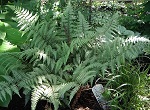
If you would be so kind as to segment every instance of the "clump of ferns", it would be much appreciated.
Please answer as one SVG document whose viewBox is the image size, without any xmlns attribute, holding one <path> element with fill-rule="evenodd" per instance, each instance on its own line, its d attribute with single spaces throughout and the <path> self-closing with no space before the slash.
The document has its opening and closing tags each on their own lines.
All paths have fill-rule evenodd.
<svg viewBox="0 0 150 110">
<path fill-rule="evenodd" d="M 20 29 L 21 30 L 28 34 L 28 39 L 22 47 L 23 51 L 18 53 L 20 54 L 15 58 L 17 62 L 14 61 L 14 55 L 8 56 L 9 55 L 14 53 L 1 53 L 1 55 L 4 59 L 7 55 L 10 61 L 12 58 L 14 62 L 8 63 L 7 59 L 2 61 L 0 64 L 4 66 L 13 75 L 5 75 L 6 83 L 4 84 L 0 81 L 0 85 L 8 85 L 10 82 L 13 85 L 18 85 L 15 89 L 9 86 L 5 90 L 2 86 L 0 89 L 0 98 L 3 102 L 7 94 L 12 95 L 10 93 L 14 92 L 18 94 L 19 88 L 24 88 L 27 96 L 31 91 L 31 106 L 32 110 L 35 110 L 38 100 L 45 99 L 54 104 L 54 109 L 57 110 L 61 104 L 61 99 L 65 100 L 68 106 L 72 100 L 72 99 L 81 86 L 88 84 L 93 84 L 93 80 L 98 76 L 103 79 L 105 78 L 106 74 L 106 70 L 108 70 L 115 74 L 114 70 L 121 65 L 125 64 L 126 61 L 130 61 L 136 57 L 143 52 L 149 43 L 149 40 L 143 37 L 139 37 L 133 36 L 133 39 L 130 37 L 126 39 L 119 37 L 114 37 L 120 35 L 117 22 L 118 14 L 114 14 L 111 19 L 106 22 L 103 26 L 93 29 L 85 19 L 81 12 L 78 12 L 78 15 L 75 15 L 71 4 L 68 4 L 61 17 L 61 20 L 58 27 L 57 21 L 53 20 L 53 19 L 48 21 L 44 19 L 40 19 L 37 14 L 34 15 L 27 10 L 18 8 L 16 12 L 19 23 Z M 15 82 L 7 80 L 10 76 Z M 26 61 L 25 65 L 22 61 Z M 14 66 L 15 63 L 19 66 Z M 5 61 L 6 65 L 3 65 Z"/>
</svg>

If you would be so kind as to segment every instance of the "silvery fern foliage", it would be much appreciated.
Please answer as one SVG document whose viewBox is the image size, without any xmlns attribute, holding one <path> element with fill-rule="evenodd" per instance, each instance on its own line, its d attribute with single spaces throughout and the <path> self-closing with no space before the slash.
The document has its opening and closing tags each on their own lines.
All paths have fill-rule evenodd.
<svg viewBox="0 0 150 110">
<path fill-rule="evenodd" d="M 30 11 L 26 9 L 23 8 L 23 9 L 19 7 L 16 7 L 16 11 L 15 12 L 17 15 L 16 14 L 18 22 L 18 26 L 22 27 L 19 29 L 22 30 L 26 30 L 26 32 L 29 27 L 30 29 L 32 25 L 33 27 L 33 24 L 37 21 L 38 17 L 39 17 L 37 13 L 36 14 L 30 13 Z"/>
<path fill-rule="evenodd" d="M 68 100 L 68 105 L 80 87 L 89 83 L 92 85 L 94 79 L 98 74 L 103 78 L 105 78 L 107 71 L 111 72 L 115 75 L 114 70 L 127 62 L 137 58 L 139 54 L 142 54 L 149 44 L 149 39 L 142 37 L 132 36 L 128 36 L 125 38 L 119 33 L 117 20 L 118 14 L 114 14 L 102 27 L 98 27 L 94 29 L 89 24 L 85 19 L 81 12 L 78 12 L 78 15 L 74 14 L 73 8 L 70 3 L 64 11 L 60 21 L 53 20 L 52 18 L 48 21 L 38 18 L 37 14 L 34 15 L 27 10 L 18 8 L 16 12 L 18 19 L 19 25 L 23 31 L 28 34 L 28 40 L 22 46 L 23 51 L 15 53 L 0 53 L 1 59 L 4 59 L 0 63 L 0 67 L 5 68 L 5 73 L 2 77 L 5 79 L 4 82 L 0 82 L 0 100 L 5 101 L 7 93 L 11 97 L 13 92 L 19 95 L 19 91 L 22 87 L 26 92 L 26 90 L 31 91 L 31 106 L 32 110 L 35 110 L 37 102 L 42 99 L 44 99 L 48 101 L 54 105 L 55 110 L 58 109 L 62 99 Z M 13 62 L 15 57 L 16 61 L 17 62 Z M 69 92 L 71 95 L 67 96 Z"/>
</svg>

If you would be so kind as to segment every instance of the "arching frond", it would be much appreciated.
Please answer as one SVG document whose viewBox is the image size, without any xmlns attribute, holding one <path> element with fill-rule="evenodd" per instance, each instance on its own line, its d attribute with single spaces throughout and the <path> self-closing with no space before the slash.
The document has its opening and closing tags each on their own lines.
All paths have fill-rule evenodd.
<svg viewBox="0 0 150 110">
<path fill-rule="evenodd" d="M 99 37 L 103 37 L 107 39 L 113 39 L 116 34 L 118 31 L 117 32 L 118 27 L 118 23 L 116 19 L 118 19 L 119 16 L 118 13 L 116 13 L 112 16 L 113 17 L 109 19 L 102 27 L 98 27 L 96 30 L 99 36 Z"/>
<path fill-rule="evenodd" d="M 7 52 L 5 53 L 1 53 L 0 56 L 0 64 L 1 72 L 3 71 L 4 72 L 5 70 L 6 73 L 5 74 L 10 71 L 8 70 L 12 70 L 11 69 L 19 67 L 22 63 L 22 59 L 19 58 L 20 53 L 15 52 L 17 53 L 11 53 Z M 2 74 L 4 73 L 0 73 L 1 74 Z"/>
<path fill-rule="evenodd" d="M 115 69 L 115 68 L 119 67 L 125 63 L 126 61 L 130 61 L 136 58 L 141 54 L 143 53 L 143 49 L 146 47 L 149 42 L 149 40 L 145 38 L 144 42 L 141 38 L 141 41 L 140 38 L 135 39 L 133 40 L 137 42 L 131 42 L 130 38 L 126 40 L 125 40 L 121 38 L 116 38 L 112 41 L 111 41 L 104 43 L 103 44 L 99 49 L 96 54 L 98 54 L 97 61 L 99 61 L 100 64 L 101 62 L 101 68 L 104 76 L 105 72 L 105 71 L 108 67 L 113 73 Z"/>
<path fill-rule="evenodd" d="M 72 38 L 74 37 L 75 27 L 74 23 L 75 25 L 75 17 L 71 4 L 69 4 L 66 8 L 63 13 L 61 25 L 66 39 L 67 39 L 67 42 L 70 43 Z"/>
<path fill-rule="evenodd" d="M 87 37 L 88 33 L 90 30 L 90 26 L 86 20 L 85 19 L 81 12 L 78 12 L 78 21 L 77 25 L 78 29 L 77 27 L 75 36 L 83 38 L 82 37 L 86 38 L 84 37 Z"/>
</svg>

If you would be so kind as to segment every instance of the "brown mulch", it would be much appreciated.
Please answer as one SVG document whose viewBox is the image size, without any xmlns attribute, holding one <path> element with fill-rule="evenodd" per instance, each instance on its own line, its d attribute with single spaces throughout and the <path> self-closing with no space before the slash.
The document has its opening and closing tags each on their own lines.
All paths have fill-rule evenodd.
<svg viewBox="0 0 150 110">
<path fill-rule="evenodd" d="M 93 94 L 92 90 L 89 86 L 86 86 L 82 87 L 79 89 L 72 102 L 71 105 L 72 110 L 103 110 L 99 105 L 94 95 Z"/>
</svg>

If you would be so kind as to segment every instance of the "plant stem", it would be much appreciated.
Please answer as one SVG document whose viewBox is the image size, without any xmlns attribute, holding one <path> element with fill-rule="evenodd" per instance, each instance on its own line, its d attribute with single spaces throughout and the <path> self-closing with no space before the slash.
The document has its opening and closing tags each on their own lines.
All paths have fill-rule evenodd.
<svg viewBox="0 0 150 110">
<path fill-rule="evenodd" d="M 89 24 L 91 24 L 91 20 L 92 8 L 92 0 L 90 0 L 89 3 Z"/>
</svg>

